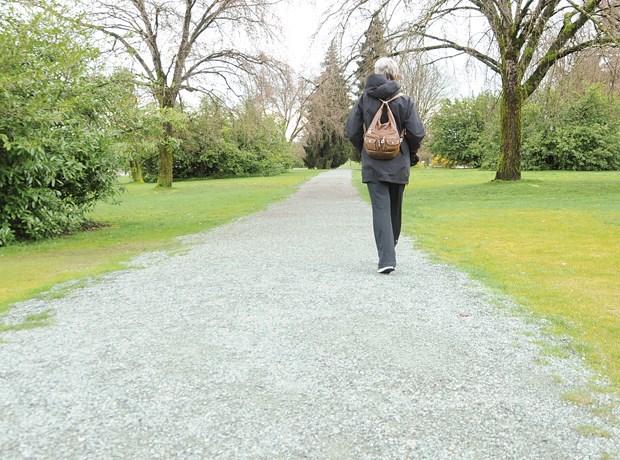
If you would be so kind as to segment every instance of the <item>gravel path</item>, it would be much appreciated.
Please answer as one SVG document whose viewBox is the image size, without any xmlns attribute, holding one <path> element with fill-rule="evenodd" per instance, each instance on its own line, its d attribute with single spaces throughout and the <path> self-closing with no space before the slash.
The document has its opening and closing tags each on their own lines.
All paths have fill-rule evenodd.
<svg viewBox="0 0 620 460">
<path fill-rule="evenodd" d="M 153 254 L 140 258 L 141 267 L 112 274 L 59 300 L 26 302 L 13 309 L 12 316 L 50 307 L 54 313 L 54 326 L 4 334 L 0 350 L 0 457 L 5 458 L 271 458 L 586 459 L 619 454 L 620 430 L 586 408 L 563 400 L 565 392 L 583 388 L 593 379 L 576 358 L 552 359 L 543 366 L 536 341 L 539 326 L 448 266 L 433 263 L 404 238 L 397 248 L 399 267 L 391 276 L 377 275 L 369 206 L 359 198 L 351 183 L 350 170 L 336 170 L 314 177 L 287 201 L 213 231 L 185 238 L 188 249 L 181 254 Z M 583 434 L 596 429 L 608 437 Z"/>
</svg>

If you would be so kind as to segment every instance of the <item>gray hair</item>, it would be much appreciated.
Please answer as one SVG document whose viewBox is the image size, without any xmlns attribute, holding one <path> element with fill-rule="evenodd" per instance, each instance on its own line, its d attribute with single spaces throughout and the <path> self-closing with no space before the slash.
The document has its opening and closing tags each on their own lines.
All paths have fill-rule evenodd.
<svg viewBox="0 0 620 460">
<path fill-rule="evenodd" d="M 393 80 L 397 78 L 399 74 L 398 65 L 394 59 L 386 57 L 381 57 L 375 62 L 374 70 L 376 74 L 381 74 L 385 75 L 388 79 Z"/>
</svg>

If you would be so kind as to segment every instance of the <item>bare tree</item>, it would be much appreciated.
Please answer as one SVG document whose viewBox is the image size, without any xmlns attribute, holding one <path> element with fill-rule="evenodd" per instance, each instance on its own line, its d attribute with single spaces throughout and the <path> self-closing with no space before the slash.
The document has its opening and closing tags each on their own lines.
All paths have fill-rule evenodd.
<svg viewBox="0 0 620 460">
<path fill-rule="evenodd" d="M 501 140 L 496 180 L 518 180 L 521 176 L 521 134 L 522 104 L 537 88 L 555 63 L 588 48 L 620 46 L 618 5 L 620 0 L 429 0 L 418 20 L 401 23 L 389 38 L 396 45 L 392 55 L 400 55 L 414 52 L 447 50 L 468 55 L 482 63 L 500 77 L 502 88 L 500 126 Z M 372 9 L 378 11 L 388 6 L 411 9 L 418 3 L 404 0 L 346 0 L 332 15 L 339 15 L 346 21 L 356 11 Z M 408 46 L 413 36 L 421 41 L 416 47 Z"/>
<path fill-rule="evenodd" d="M 95 0 L 84 3 L 84 10 L 75 14 L 81 25 L 97 30 L 121 46 L 136 63 L 151 92 L 161 109 L 172 109 L 177 106 L 181 91 L 210 90 L 202 85 L 210 77 L 218 77 L 231 88 L 230 79 L 247 72 L 252 72 L 254 66 L 265 63 L 267 59 L 264 54 L 245 50 L 241 44 L 245 43 L 247 49 L 260 37 L 271 36 L 268 18 L 270 7 L 280 0 Z M 172 183 L 173 148 L 169 140 L 172 135 L 172 124 L 164 122 L 164 140 L 159 147 L 159 160 L 158 187 L 170 187 Z M 45 8 L 51 8 L 42 0 L 23 0 L 36 3 Z M 79 8 L 73 7 L 74 12 Z"/>
<path fill-rule="evenodd" d="M 276 65 L 264 67 L 258 73 L 253 76 L 248 92 L 252 93 L 253 98 L 259 102 L 268 112 L 274 114 L 282 120 L 287 140 L 292 142 L 299 137 L 304 128 L 307 118 L 306 114 L 309 96 L 314 86 L 312 82 L 296 74 L 293 68 L 284 62 Z"/>
<path fill-rule="evenodd" d="M 591 49 L 574 56 L 572 59 L 568 59 L 556 66 L 550 71 L 541 87 L 582 90 L 586 87 L 595 84 L 599 84 L 608 88 L 610 93 L 614 91 L 618 61 L 617 56 L 611 53 L 601 53 L 599 50 Z"/>
<path fill-rule="evenodd" d="M 431 115 L 446 95 L 448 86 L 445 77 L 433 63 L 428 61 L 422 53 L 417 53 L 412 55 L 402 57 L 399 64 L 400 70 L 400 77 L 399 81 L 404 92 L 410 95 L 415 103 L 422 121 L 425 126 L 429 123 Z"/>
</svg>

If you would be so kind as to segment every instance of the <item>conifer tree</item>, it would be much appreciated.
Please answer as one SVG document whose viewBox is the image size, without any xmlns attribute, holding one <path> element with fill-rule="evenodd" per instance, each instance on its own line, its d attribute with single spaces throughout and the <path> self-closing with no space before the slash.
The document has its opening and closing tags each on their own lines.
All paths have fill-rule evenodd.
<svg viewBox="0 0 620 460">
<path fill-rule="evenodd" d="M 304 161 L 307 167 L 325 169 L 338 167 L 343 164 L 351 157 L 352 147 L 345 136 L 344 125 L 350 109 L 349 88 L 335 43 L 333 40 L 322 64 L 322 72 L 316 82 L 316 88 L 309 98 L 306 128 L 306 135 L 304 139 L 304 146 L 305 154 Z"/>
<path fill-rule="evenodd" d="M 379 14 L 375 14 L 372 18 L 368 28 L 364 34 L 365 39 L 361 46 L 359 55 L 360 59 L 357 61 L 358 67 L 355 73 L 358 87 L 358 95 L 363 92 L 365 85 L 366 77 L 374 72 L 374 64 L 379 57 L 386 56 L 389 50 L 388 44 L 385 38 L 386 28 L 385 23 Z"/>
</svg>

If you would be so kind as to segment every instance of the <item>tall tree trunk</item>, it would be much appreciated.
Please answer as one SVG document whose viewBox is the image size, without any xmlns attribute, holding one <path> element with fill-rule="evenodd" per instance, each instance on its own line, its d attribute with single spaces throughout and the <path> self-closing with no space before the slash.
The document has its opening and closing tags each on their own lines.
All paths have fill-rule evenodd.
<svg viewBox="0 0 620 460">
<path fill-rule="evenodd" d="M 163 129 L 164 137 L 158 146 L 159 160 L 157 186 L 159 187 L 168 188 L 172 187 L 173 177 L 173 148 L 171 140 L 172 134 L 172 126 L 170 122 L 163 122 Z"/>
<path fill-rule="evenodd" d="M 501 112 L 500 119 L 500 152 L 498 162 L 498 166 L 495 178 L 497 180 L 521 180 L 521 174 L 522 118 L 522 104 L 523 100 L 522 89 L 518 67 L 516 61 L 506 59 L 505 69 L 503 69 L 502 86 L 502 95 L 500 105 Z"/>
<path fill-rule="evenodd" d="M 172 141 L 173 129 L 171 122 L 163 121 L 163 138 L 160 143 L 158 149 L 159 159 L 157 187 L 168 188 L 172 187 L 173 179 L 173 145 Z M 162 110 L 167 110 L 174 109 L 175 106 L 177 93 L 174 93 L 171 88 L 167 87 L 164 76 L 160 76 L 158 98 L 159 105 Z"/>
<path fill-rule="evenodd" d="M 131 174 L 133 182 L 138 183 L 142 183 L 144 182 L 142 172 L 140 161 L 137 159 L 131 159 L 129 162 L 130 166 Z"/>
</svg>

